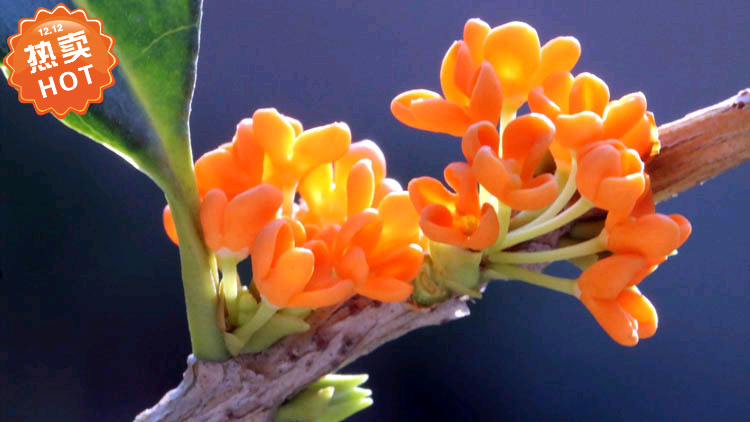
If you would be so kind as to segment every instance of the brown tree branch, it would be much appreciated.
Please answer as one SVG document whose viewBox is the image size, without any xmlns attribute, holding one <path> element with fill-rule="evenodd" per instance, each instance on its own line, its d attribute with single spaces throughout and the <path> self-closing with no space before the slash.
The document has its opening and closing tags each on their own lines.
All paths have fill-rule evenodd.
<svg viewBox="0 0 750 422">
<path fill-rule="evenodd" d="M 647 172 L 651 175 L 652 187 L 656 201 L 661 201 L 708 180 L 750 159 L 750 88 L 741 91 L 736 95 L 715 105 L 693 112 L 676 121 L 659 126 L 659 135 L 662 146 L 661 152 L 647 167 Z"/>
<path fill-rule="evenodd" d="M 418 328 L 444 323 L 468 315 L 469 311 L 464 299 L 454 298 L 428 309 L 419 309 L 405 303 L 383 304 L 357 296 L 337 308 L 317 310 L 309 319 L 311 329 L 305 333 L 289 336 L 264 352 L 254 355 L 243 355 L 223 363 L 199 361 L 190 356 L 182 383 L 164 396 L 159 403 L 137 416 L 136 422 L 159 421 L 271 421 L 277 407 L 287 398 L 322 376 L 336 370 L 385 343 Z M 659 128 L 663 151 L 647 166 L 656 200 L 663 200 L 711 178 L 750 159 L 750 89 L 746 89 L 729 99 L 710 107 L 695 112 Z M 565 229 L 523 245 L 525 250 L 535 250 L 553 247 Z"/>
</svg>

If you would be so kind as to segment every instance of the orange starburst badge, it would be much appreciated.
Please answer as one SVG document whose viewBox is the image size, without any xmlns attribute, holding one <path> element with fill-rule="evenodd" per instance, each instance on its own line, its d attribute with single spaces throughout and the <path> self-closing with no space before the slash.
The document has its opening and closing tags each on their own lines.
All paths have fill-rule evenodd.
<svg viewBox="0 0 750 422">
<path fill-rule="evenodd" d="M 102 102 L 103 90 L 115 84 L 112 69 L 119 63 L 112 51 L 115 39 L 102 31 L 102 20 L 91 19 L 84 8 L 78 8 L 71 12 L 64 4 L 58 4 L 52 11 L 42 8 L 38 9 L 33 19 L 20 19 L 18 33 L 8 38 L 10 53 L 2 60 L 10 72 L 8 78 L 9 84 L 17 89 L 20 102 L 33 104 L 36 111 L 40 115 L 51 112 L 60 119 L 72 111 L 81 115 L 86 113 L 90 103 Z"/>
</svg>

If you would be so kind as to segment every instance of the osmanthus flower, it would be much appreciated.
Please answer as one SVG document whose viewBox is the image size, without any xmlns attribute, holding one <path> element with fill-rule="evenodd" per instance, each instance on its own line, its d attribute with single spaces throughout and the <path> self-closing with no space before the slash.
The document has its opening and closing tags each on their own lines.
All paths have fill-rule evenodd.
<svg viewBox="0 0 750 422">
<path fill-rule="evenodd" d="M 493 206 L 488 203 L 480 204 L 477 181 L 469 164 L 455 161 L 445 168 L 444 179 L 454 192 L 447 190 L 438 180 L 428 177 L 418 177 L 409 182 L 408 189 L 412 204 L 420 214 L 419 226 L 430 240 L 473 250 L 482 250 L 493 244 L 497 238 L 499 231 L 499 223 Z"/>
<path fill-rule="evenodd" d="M 620 141 L 610 139 L 589 144 L 578 151 L 578 172 L 576 176 L 576 184 L 579 192 L 595 206 L 605 210 L 628 214 L 644 192 L 646 185 L 646 178 L 644 172 L 644 164 L 636 151 L 628 148 Z"/>
<path fill-rule="evenodd" d="M 463 40 L 455 41 L 446 54 L 441 65 L 440 77 L 444 98 L 435 92 L 422 89 L 407 91 L 397 96 L 391 103 L 391 110 L 395 117 L 406 125 L 424 130 L 446 133 L 460 137 L 471 124 L 486 120 L 497 126 L 502 114 L 510 118 L 525 101 L 528 92 L 553 73 L 572 70 L 580 55 L 580 43 L 573 37 L 557 37 L 541 47 L 537 33 L 531 26 L 522 22 L 513 22 L 493 28 L 479 19 L 469 19 L 465 25 Z"/>
<path fill-rule="evenodd" d="M 384 155 L 378 146 L 373 141 L 365 140 L 352 144 L 344 155 L 333 163 L 318 166 L 305 177 L 300 184 L 299 191 L 301 198 L 300 207 L 295 216 L 304 224 L 317 226 L 318 228 L 333 224 L 341 225 L 350 217 L 366 209 L 377 205 L 385 194 L 402 190 L 399 184 L 391 179 L 386 179 L 386 164 Z"/>
<path fill-rule="evenodd" d="M 291 216 L 293 209 L 294 197 L 300 182 L 310 171 L 324 164 L 334 162 L 346 153 L 351 143 L 351 134 L 348 126 L 343 123 L 334 123 L 302 131 L 302 125 L 296 120 L 284 116 L 274 109 L 258 109 L 251 120 L 244 128 L 243 136 L 236 138 L 235 142 L 239 157 L 256 157 L 247 151 L 260 152 L 265 156 L 263 171 L 263 181 L 279 187 L 284 195 L 283 208 L 284 215 Z"/>
<path fill-rule="evenodd" d="M 479 183 L 504 204 L 516 210 L 532 210 L 539 209 L 551 204 L 558 195 L 558 186 L 553 174 L 547 173 L 535 175 L 536 170 L 553 139 L 555 128 L 551 121 L 543 115 L 531 113 L 512 120 L 504 130 L 502 138 L 502 151 L 501 155 L 489 145 L 481 146 L 471 161 L 473 171 Z M 472 142 L 473 136 L 466 136 L 463 141 Z M 464 147 L 464 151 L 470 151 L 474 147 Z M 495 130 L 484 126 L 485 130 Z M 494 139 L 494 135 L 489 136 Z"/>
<path fill-rule="evenodd" d="M 342 302 L 354 294 L 354 282 L 349 279 L 337 277 L 332 271 L 333 267 L 330 245 L 318 239 L 307 239 L 307 234 L 300 223 L 292 219 L 277 219 L 263 228 L 257 238 L 252 259 L 254 282 L 263 299 L 276 307 L 311 308 L 328 306 Z"/>
<path fill-rule="evenodd" d="M 610 102 L 610 94 L 606 83 L 594 75 L 584 72 L 573 78 L 569 72 L 560 72 L 549 76 L 542 84 L 529 92 L 528 101 L 531 111 L 541 113 L 553 120 L 560 134 L 565 121 L 585 112 L 590 115 L 585 118 L 596 121 L 598 131 L 594 132 L 591 127 L 585 136 L 578 139 L 578 148 L 582 147 L 585 141 L 591 142 L 599 140 L 616 139 L 638 152 L 642 160 L 647 161 L 659 152 L 660 144 L 653 114 L 647 111 L 647 102 L 644 94 L 640 92 L 628 94 L 617 100 Z M 556 138 L 549 149 L 559 166 L 568 167 L 571 161 L 571 145 L 564 145 L 564 140 Z"/>
<path fill-rule="evenodd" d="M 636 256 L 617 254 L 599 261 L 588 269 L 579 277 L 575 289 L 575 294 L 592 314 L 599 324 L 612 339 L 623 346 L 633 346 L 637 344 L 639 339 L 653 337 L 658 325 L 658 318 L 655 308 L 651 303 L 635 286 L 643 277 L 643 259 Z"/>
<path fill-rule="evenodd" d="M 200 218 L 206 245 L 220 257 L 232 257 L 239 261 L 248 256 L 258 233 L 264 226 L 274 220 L 281 206 L 283 196 L 279 188 L 269 184 L 260 184 L 234 197 L 229 201 L 224 191 L 217 189 L 212 189 L 205 195 L 201 204 Z"/>
<path fill-rule="evenodd" d="M 640 292 L 636 286 L 661 263 L 687 240 L 691 231 L 690 223 L 681 215 L 666 215 L 655 213 L 647 213 L 611 223 L 603 232 L 607 250 L 614 252 L 611 256 L 601 259 L 583 272 L 577 281 L 576 294 L 607 333 L 618 343 L 628 346 L 636 345 L 640 338 L 648 338 L 656 332 L 658 318 L 654 307 Z"/>
</svg>

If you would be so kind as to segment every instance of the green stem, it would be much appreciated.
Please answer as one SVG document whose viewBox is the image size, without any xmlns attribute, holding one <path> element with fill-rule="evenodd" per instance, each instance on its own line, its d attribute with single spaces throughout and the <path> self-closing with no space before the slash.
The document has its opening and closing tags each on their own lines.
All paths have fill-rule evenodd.
<svg viewBox="0 0 750 422">
<path fill-rule="evenodd" d="M 532 252 L 498 252 L 488 256 L 490 262 L 495 263 L 518 264 L 527 264 L 559 261 L 594 254 L 606 250 L 606 245 L 602 236 L 598 236 L 591 239 L 570 246 L 558 248 L 546 251 Z"/>
<path fill-rule="evenodd" d="M 574 220 L 589 211 L 594 206 L 586 199 L 582 196 L 577 202 L 555 217 L 539 224 L 524 226 L 509 233 L 502 244 L 501 249 L 506 249 L 510 247 L 550 232 Z"/>
<path fill-rule="evenodd" d="M 210 265 L 210 255 L 203 241 L 199 219 L 199 203 L 197 191 L 193 192 L 194 185 L 182 184 L 183 188 L 195 194 L 174 195 L 170 190 L 166 190 L 166 198 L 171 210 L 180 242 L 179 249 L 188 323 L 193 354 L 199 359 L 219 361 L 227 359 L 229 355 L 224 344 L 223 335 L 218 326 L 216 319 L 218 299 Z"/>
<path fill-rule="evenodd" d="M 488 267 L 485 273 L 488 276 L 501 279 L 513 279 L 517 280 L 556 291 L 576 296 L 576 281 L 571 279 L 552 276 L 536 272 L 512 265 L 502 264 L 493 264 Z"/>
<path fill-rule="evenodd" d="M 521 211 L 512 218 L 511 219 L 509 225 L 509 229 L 513 230 L 525 225 L 535 219 L 542 214 L 543 210 L 524 210 L 526 211 Z"/>
<path fill-rule="evenodd" d="M 575 157 L 573 157 L 572 160 L 570 172 L 569 172 L 564 186 L 553 203 L 549 206 L 538 216 L 526 225 L 531 228 L 547 221 L 556 216 L 565 206 L 570 200 L 576 192 L 577 188 L 576 184 L 577 164 Z"/>
<path fill-rule="evenodd" d="M 237 268 L 238 260 L 230 257 L 219 257 L 219 265 L 221 272 L 220 288 L 224 297 L 230 324 L 232 326 L 237 326 L 239 314 L 238 303 L 239 278 L 237 272 Z"/>
<path fill-rule="evenodd" d="M 498 200 L 497 212 L 497 216 L 499 225 L 499 231 L 498 236 L 494 244 L 488 248 L 488 254 L 499 250 L 509 231 L 510 219 L 512 211 L 511 207 L 505 204 Z"/>
</svg>

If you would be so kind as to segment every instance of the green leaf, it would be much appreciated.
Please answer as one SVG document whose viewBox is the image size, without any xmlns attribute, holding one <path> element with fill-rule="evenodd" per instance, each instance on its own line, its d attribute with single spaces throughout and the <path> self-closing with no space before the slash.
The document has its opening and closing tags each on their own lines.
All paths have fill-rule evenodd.
<svg viewBox="0 0 750 422">
<path fill-rule="evenodd" d="M 195 77 L 201 4 L 199 0 L 131 0 L 127 1 L 82 0 L 64 3 L 71 9 L 84 6 L 91 17 L 102 18 L 104 31 L 115 38 L 114 51 L 120 62 L 114 69 L 115 85 L 105 90 L 102 103 L 91 105 L 85 115 L 69 114 L 62 122 L 73 129 L 115 151 L 153 179 L 164 190 L 173 189 L 175 182 L 182 183 L 186 177 L 193 177 L 188 120 Z M 4 40 L 18 32 L 18 20 L 33 17 L 38 6 L 51 10 L 59 1 L 0 0 L 3 12 L 0 18 L 0 37 Z M 3 56 L 10 52 L 6 41 L 0 47 Z"/>
<path fill-rule="evenodd" d="M 111 149 L 152 178 L 164 192 L 170 205 L 180 241 L 180 252 L 190 331 L 194 354 L 202 359 L 221 360 L 228 356 L 215 321 L 217 301 L 210 274 L 209 255 L 203 242 L 198 217 L 199 201 L 193 168 L 188 121 L 196 71 L 202 0 L 69 0 L 64 2 L 70 10 L 84 6 L 90 17 L 102 19 L 104 32 L 115 38 L 114 53 L 120 61 L 113 71 L 115 85 L 103 91 L 103 102 L 91 105 L 85 115 L 69 113 L 62 123 Z M 34 17 L 37 8 L 42 7 L 51 10 L 58 4 L 59 0 L 0 0 L 0 38 L 4 40 L 17 33 L 19 20 Z M 4 41 L 0 46 L 0 54 L 6 56 L 10 47 Z"/>
</svg>

